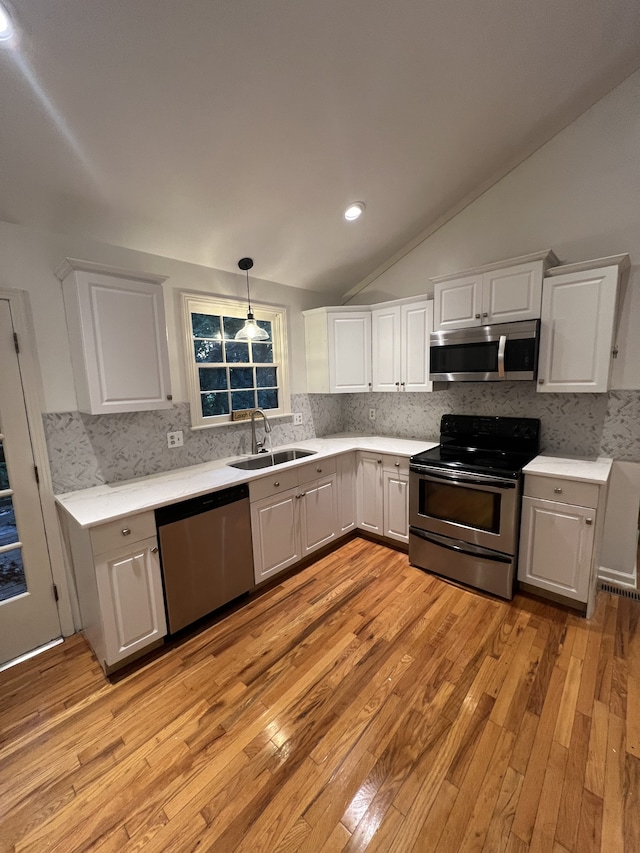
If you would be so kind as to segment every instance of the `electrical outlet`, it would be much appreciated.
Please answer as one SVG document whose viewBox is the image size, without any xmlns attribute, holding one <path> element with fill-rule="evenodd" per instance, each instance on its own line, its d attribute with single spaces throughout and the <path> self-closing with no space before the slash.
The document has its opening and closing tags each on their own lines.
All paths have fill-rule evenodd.
<svg viewBox="0 0 640 853">
<path fill-rule="evenodd" d="M 303 423 L 303 417 L 302 413 L 294 413 L 293 416 L 293 424 L 296 425 L 302 425 Z"/>
<path fill-rule="evenodd" d="M 167 432 L 167 444 L 168 448 L 172 448 L 179 447 L 183 446 L 183 430 L 171 432 Z"/>
<path fill-rule="evenodd" d="M 375 408 L 370 408 L 369 411 L 369 418 L 371 421 L 375 421 L 376 417 L 376 412 Z"/>
</svg>

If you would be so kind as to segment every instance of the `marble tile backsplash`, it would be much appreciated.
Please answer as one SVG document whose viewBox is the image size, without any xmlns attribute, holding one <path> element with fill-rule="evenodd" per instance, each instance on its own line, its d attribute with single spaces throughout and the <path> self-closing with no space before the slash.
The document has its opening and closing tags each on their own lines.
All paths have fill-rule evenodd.
<svg viewBox="0 0 640 853">
<path fill-rule="evenodd" d="M 47 413 L 43 417 L 54 490 L 56 494 L 149 475 L 217 459 L 251 453 L 251 425 L 244 423 L 209 429 L 191 430 L 189 404 L 179 403 L 168 410 L 92 416 L 77 412 L 65 413 Z M 303 425 L 295 426 L 291 419 L 273 420 L 271 438 L 275 446 L 343 431 L 342 401 L 334 395 L 292 395 L 292 410 L 303 414 Z M 167 448 L 166 432 L 183 430 L 184 446 L 172 449 Z"/>
<path fill-rule="evenodd" d="M 640 461 L 640 391 L 613 391 L 608 394 L 538 394 L 533 383 L 514 382 L 497 384 L 452 384 L 447 390 L 425 393 L 326 395 L 292 395 L 292 410 L 303 413 L 303 426 L 294 426 L 290 419 L 273 422 L 273 446 L 346 431 L 430 440 L 437 439 L 441 415 L 448 413 L 537 417 L 542 421 L 542 451 L 567 455 L 594 456 L 600 454 L 629 461 Z M 153 474 L 219 458 L 245 454 L 250 451 L 250 429 L 247 423 L 213 429 L 191 430 L 188 404 L 176 404 L 171 410 L 94 416 L 77 413 L 48 413 L 43 416 L 55 493 L 61 493 Z M 178 430 L 184 432 L 184 447 L 168 450 L 165 433 Z M 375 421 L 369 419 L 369 409 L 375 409 Z"/>
</svg>

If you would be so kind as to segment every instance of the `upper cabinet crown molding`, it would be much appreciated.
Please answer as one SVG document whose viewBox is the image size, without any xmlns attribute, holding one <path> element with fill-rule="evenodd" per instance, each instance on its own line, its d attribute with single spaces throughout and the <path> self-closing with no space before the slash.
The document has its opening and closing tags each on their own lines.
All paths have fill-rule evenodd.
<svg viewBox="0 0 640 853">
<path fill-rule="evenodd" d="M 631 265 L 629 254 L 626 253 L 592 260 L 583 261 L 557 265 L 547 270 L 546 276 L 553 276 L 576 273 L 609 267 L 618 267 L 618 276 L 622 277 L 625 273 L 629 271 Z"/>
<path fill-rule="evenodd" d="M 126 269 L 94 262 L 72 258 L 65 258 L 55 270 L 55 275 L 62 282 L 72 271 L 80 271 L 120 278 L 132 281 L 138 281 L 156 284 L 162 284 L 168 277 L 155 274 Z"/>
<path fill-rule="evenodd" d="M 494 262 L 485 265 L 431 278 L 430 279 L 434 284 L 473 275 L 480 275 L 507 267 L 517 266 L 523 264 L 528 264 L 542 261 L 546 269 L 553 267 L 561 263 L 553 251 L 550 249 L 517 257 Z"/>
</svg>

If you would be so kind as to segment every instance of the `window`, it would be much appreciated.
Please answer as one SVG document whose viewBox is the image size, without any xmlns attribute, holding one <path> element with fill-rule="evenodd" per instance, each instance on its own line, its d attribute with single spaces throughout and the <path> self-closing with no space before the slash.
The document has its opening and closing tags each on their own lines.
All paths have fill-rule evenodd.
<svg viewBox="0 0 640 853">
<path fill-rule="evenodd" d="M 193 427 L 202 427 L 232 422 L 232 413 L 260 408 L 273 415 L 289 413 L 290 407 L 287 381 L 286 356 L 286 312 L 284 308 L 253 305 L 253 311 L 259 326 L 268 333 L 270 339 L 263 341 L 235 341 L 235 335 L 244 324 L 247 309 L 246 302 L 188 294 L 182 294 L 185 327 L 188 379 Z"/>
</svg>

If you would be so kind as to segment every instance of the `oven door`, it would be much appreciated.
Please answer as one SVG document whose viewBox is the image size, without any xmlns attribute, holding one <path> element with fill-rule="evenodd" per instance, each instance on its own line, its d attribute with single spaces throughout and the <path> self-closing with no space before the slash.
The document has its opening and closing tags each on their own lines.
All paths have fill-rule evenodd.
<svg viewBox="0 0 640 853">
<path fill-rule="evenodd" d="M 515 555 L 517 541 L 520 492 L 520 481 L 479 474 L 430 468 L 412 465 L 410 473 L 409 518 L 410 526 L 425 532 L 436 534 L 506 554 Z"/>
</svg>

